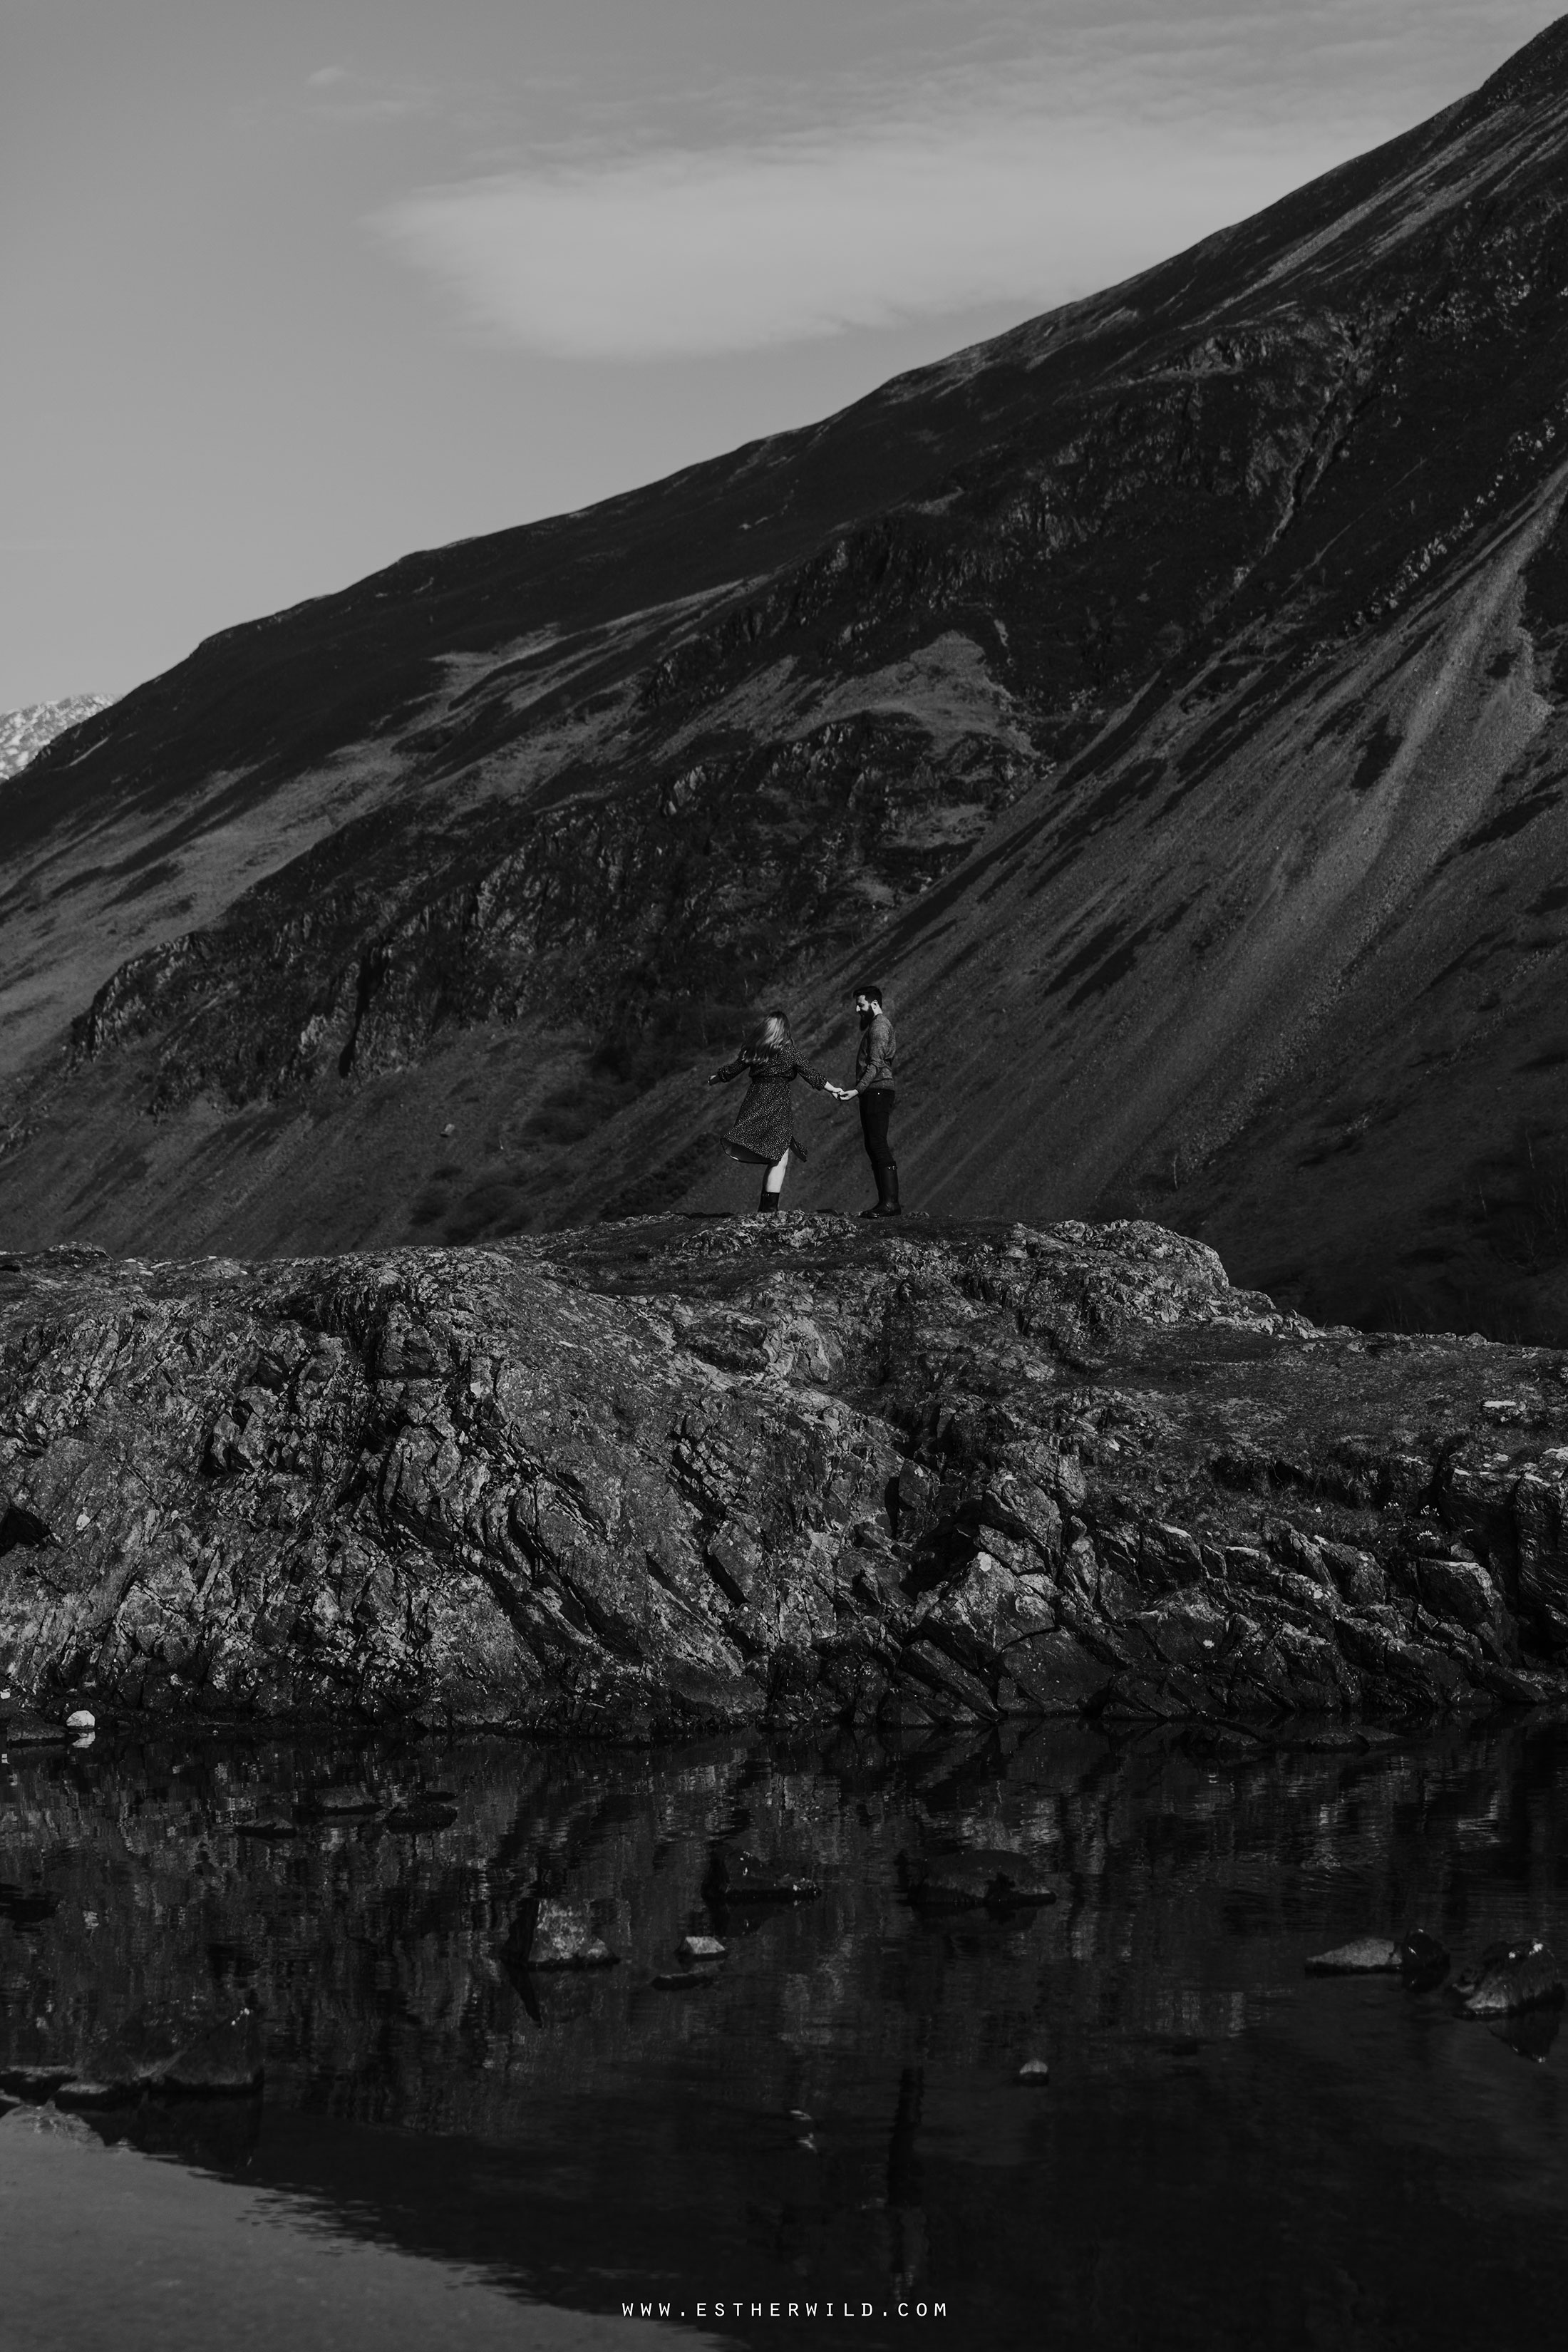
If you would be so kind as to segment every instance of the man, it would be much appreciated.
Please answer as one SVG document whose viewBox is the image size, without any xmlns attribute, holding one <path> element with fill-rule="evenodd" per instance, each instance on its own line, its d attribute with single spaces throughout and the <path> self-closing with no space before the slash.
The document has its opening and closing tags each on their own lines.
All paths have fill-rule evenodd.
<svg viewBox="0 0 1568 2352">
<path fill-rule="evenodd" d="M 876 1205 L 861 1213 L 863 1216 L 895 1216 L 901 1213 L 897 1164 L 891 1154 L 888 1135 L 889 1119 L 896 1100 L 894 1072 L 896 1040 L 893 1024 L 882 1008 L 882 990 L 877 983 L 863 983 L 855 999 L 860 1031 L 857 1055 L 855 1091 L 858 1100 L 864 1145 L 878 1183 L 879 1196 Z"/>
</svg>

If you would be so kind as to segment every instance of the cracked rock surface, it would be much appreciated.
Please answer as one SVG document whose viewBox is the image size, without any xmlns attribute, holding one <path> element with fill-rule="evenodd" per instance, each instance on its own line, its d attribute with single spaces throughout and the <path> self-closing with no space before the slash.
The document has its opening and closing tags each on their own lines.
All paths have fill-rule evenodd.
<svg viewBox="0 0 1568 2352">
<path fill-rule="evenodd" d="M 273 1263 L 116 1261 L 79 1248 L 0 1260 L 0 1662 L 9 1706 L 230 1717 L 377 1719 L 646 1738 L 729 1724 L 837 1719 L 910 1727 L 1072 1712 L 1255 1728 L 1287 1716 L 1394 1718 L 1536 1704 L 1568 1689 L 1568 1358 L 1473 1339 L 1322 1330 L 1230 1284 L 1212 1250 L 1151 1224 L 871 1229 L 839 1216 L 704 1221 L 657 1217 L 502 1245 Z"/>
</svg>

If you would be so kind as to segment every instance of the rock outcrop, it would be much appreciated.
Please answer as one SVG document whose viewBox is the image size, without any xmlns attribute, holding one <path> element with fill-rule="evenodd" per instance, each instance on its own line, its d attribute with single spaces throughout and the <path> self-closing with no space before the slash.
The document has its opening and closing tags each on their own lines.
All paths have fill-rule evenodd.
<svg viewBox="0 0 1568 2352">
<path fill-rule="evenodd" d="M 644 1736 L 820 1717 L 916 1727 L 1082 1710 L 1108 1720 L 1188 1719 L 1223 1743 L 1288 1716 L 1401 1717 L 1533 1704 L 1568 1689 L 1568 1370 L 1558 1354 L 1463 1339 L 1325 1332 L 1231 1285 L 1211 1250 L 1151 1225 L 868 1229 L 844 1218 L 643 1221 L 495 1248 L 270 1264 L 146 1264 L 68 1250 L 0 1261 L 0 1706 L 64 1715 L 88 1699 L 97 1716 L 308 1717 Z"/>
</svg>

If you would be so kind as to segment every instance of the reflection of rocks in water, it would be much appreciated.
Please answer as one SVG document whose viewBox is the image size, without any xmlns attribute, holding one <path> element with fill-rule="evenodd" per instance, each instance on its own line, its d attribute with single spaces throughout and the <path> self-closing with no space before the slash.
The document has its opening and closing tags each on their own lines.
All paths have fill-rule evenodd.
<svg viewBox="0 0 1568 2352">
<path fill-rule="evenodd" d="M 1408 1990 L 1418 1993 L 1435 1990 L 1447 1976 L 1450 1963 L 1448 1953 L 1437 1940 L 1425 1930 L 1417 1928 L 1409 1931 L 1402 1940 L 1399 1950 L 1402 1979 Z"/>
<path fill-rule="evenodd" d="M 397 1805 L 385 1815 L 383 1825 L 390 1832 L 404 1834 L 431 1833 L 454 1826 L 458 1817 L 455 1808 L 447 1804 L 426 1801 L 411 1801 Z"/>
<path fill-rule="evenodd" d="M 805 1870 L 776 1857 L 737 1845 L 719 1845 L 713 1852 L 703 1890 L 715 1909 L 755 1904 L 795 1903 L 815 1900 L 822 1893 L 819 1882 Z"/>
<path fill-rule="evenodd" d="M 384 1809 L 378 1798 L 363 1786 L 353 1783 L 338 1786 L 323 1786 L 313 1790 L 300 1802 L 299 1812 L 302 1820 L 337 1821 L 363 1819 L 375 1815 Z"/>
<path fill-rule="evenodd" d="M 959 1912 L 984 1907 L 1002 1913 L 1037 1908 L 1057 1901 L 1057 1889 L 1025 1854 L 992 1848 L 955 1848 L 921 1855 L 912 1862 L 901 1853 L 898 1858 L 900 1878 L 911 1905 L 918 1910 L 933 1913 Z"/>
<path fill-rule="evenodd" d="M 58 1898 L 46 1893 L 27 1890 L 18 1885 L 0 1883 L 0 1919 L 12 1927 L 20 1930 L 35 1928 L 52 1916 L 58 1906 Z"/>
<path fill-rule="evenodd" d="M 1562 2005 L 1556 2003 L 1514 2012 L 1489 2025 L 1488 2030 L 1521 2057 L 1538 2064 L 1545 2061 L 1558 2037 L 1562 2023 Z"/>
<path fill-rule="evenodd" d="M 900 2076 L 897 2104 L 888 2141 L 887 2200 L 889 2226 L 889 2280 L 897 2292 L 916 2292 L 925 2276 L 929 2257 L 929 2239 L 924 2205 L 924 2175 L 917 2149 L 924 2084 L 922 2069 L 906 2066 Z"/>
<path fill-rule="evenodd" d="M 1455 1977 L 1453 1990 L 1455 2000 L 1466 2015 L 1488 2017 L 1506 2015 L 1542 2006 L 1562 2004 L 1564 1995 L 1563 1973 L 1554 1955 L 1540 1937 L 1489 1945 L 1477 1961 Z"/>
<path fill-rule="evenodd" d="M 34 2101 L 73 2078 L 113 2087 L 139 2035 L 147 2074 L 137 2095 L 90 2110 L 95 2129 L 224 2169 L 287 2145 L 289 2178 L 308 2182 L 339 2148 L 320 2193 L 384 2216 L 463 2206 L 449 2231 L 540 2281 L 671 2265 L 671 2216 L 724 2278 L 826 2276 L 939 2292 L 965 2264 L 1005 2279 L 1034 2245 L 1013 2186 L 1043 2162 L 1088 2078 L 1112 2114 L 1126 2087 L 1225 2105 L 1227 2077 L 1265 2022 L 1282 2034 L 1299 2008 L 1327 2033 L 1357 2008 L 1386 2004 L 1389 2063 L 1402 2063 L 1401 1990 L 1303 1985 L 1301 1958 L 1345 1941 L 1363 1922 L 1427 1918 L 1464 1952 L 1500 1917 L 1552 1918 L 1554 1858 L 1568 1832 L 1568 1781 L 1548 1740 L 1516 1736 L 1321 1753 L 1296 1749 L 1237 1768 L 1184 1754 L 1174 1733 L 1142 1735 L 1126 1751 L 1074 1725 L 1030 1736 L 899 1744 L 865 1732 L 780 1750 L 721 1743 L 660 1752 L 461 1743 L 429 1754 L 417 1785 L 447 1790 L 457 1822 L 427 1838 L 394 1839 L 365 1817 L 278 1843 L 237 1835 L 243 1821 L 291 1811 L 305 1786 L 414 1787 L 413 1769 L 345 1748 L 40 1753 L 17 1771 L 0 1818 L 0 1878 L 47 1904 L 24 1929 L 0 1923 L 0 2085 L 26 2079 Z M 156 2087 L 157 2069 L 243 2007 L 264 2042 L 267 2096 L 177 2100 Z M 1058 1897 L 1012 1911 L 974 1900 L 926 1916 L 907 1899 L 899 1855 L 961 1874 L 983 1898 L 1004 1865 Z M 744 1853 L 816 1883 L 814 1900 L 729 1904 L 721 1935 L 708 1906 L 712 1856 Z M 540 1968 L 541 1926 L 583 1950 L 601 1943 L 621 1966 Z M 1436 2000 L 1421 2006 L 1420 2032 L 1479 2041 Z M 1049 2051 L 1049 2095 L 1026 2095 L 1020 2073 Z M 459 2200 L 448 2184 L 468 2164 L 492 2185 Z M 1474 1823 L 1507 1832 L 1479 1847 Z"/>
<path fill-rule="evenodd" d="M 512 1966 L 546 1970 L 610 1967 L 616 1964 L 616 1957 L 597 1931 L 588 1905 L 547 1896 L 531 1898 L 521 1906 L 506 1945 L 507 1958 Z"/>
</svg>

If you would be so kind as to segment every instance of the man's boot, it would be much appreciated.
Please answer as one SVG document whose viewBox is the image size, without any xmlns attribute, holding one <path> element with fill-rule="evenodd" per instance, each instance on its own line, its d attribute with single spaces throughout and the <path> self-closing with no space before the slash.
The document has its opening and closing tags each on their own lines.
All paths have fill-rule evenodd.
<svg viewBox="0 0 1568 2352">
<path fill-rule="evenodd" d="M 779 1210 L 780 1193 L 764 1188 L 762 1192 L 759 1203 L 759 1211 L 766 1213 L 775 1213 Z"/>
<path fill-rule="evenodd" d="M 879 1179 L 879 1199 L 876 1208 L 869 1213 L 880 1217 L 889 1217 L 902 1214 L 899 1193 L 899 1179 L 897 1163 L 889 1160 Z"/>
</svg>

